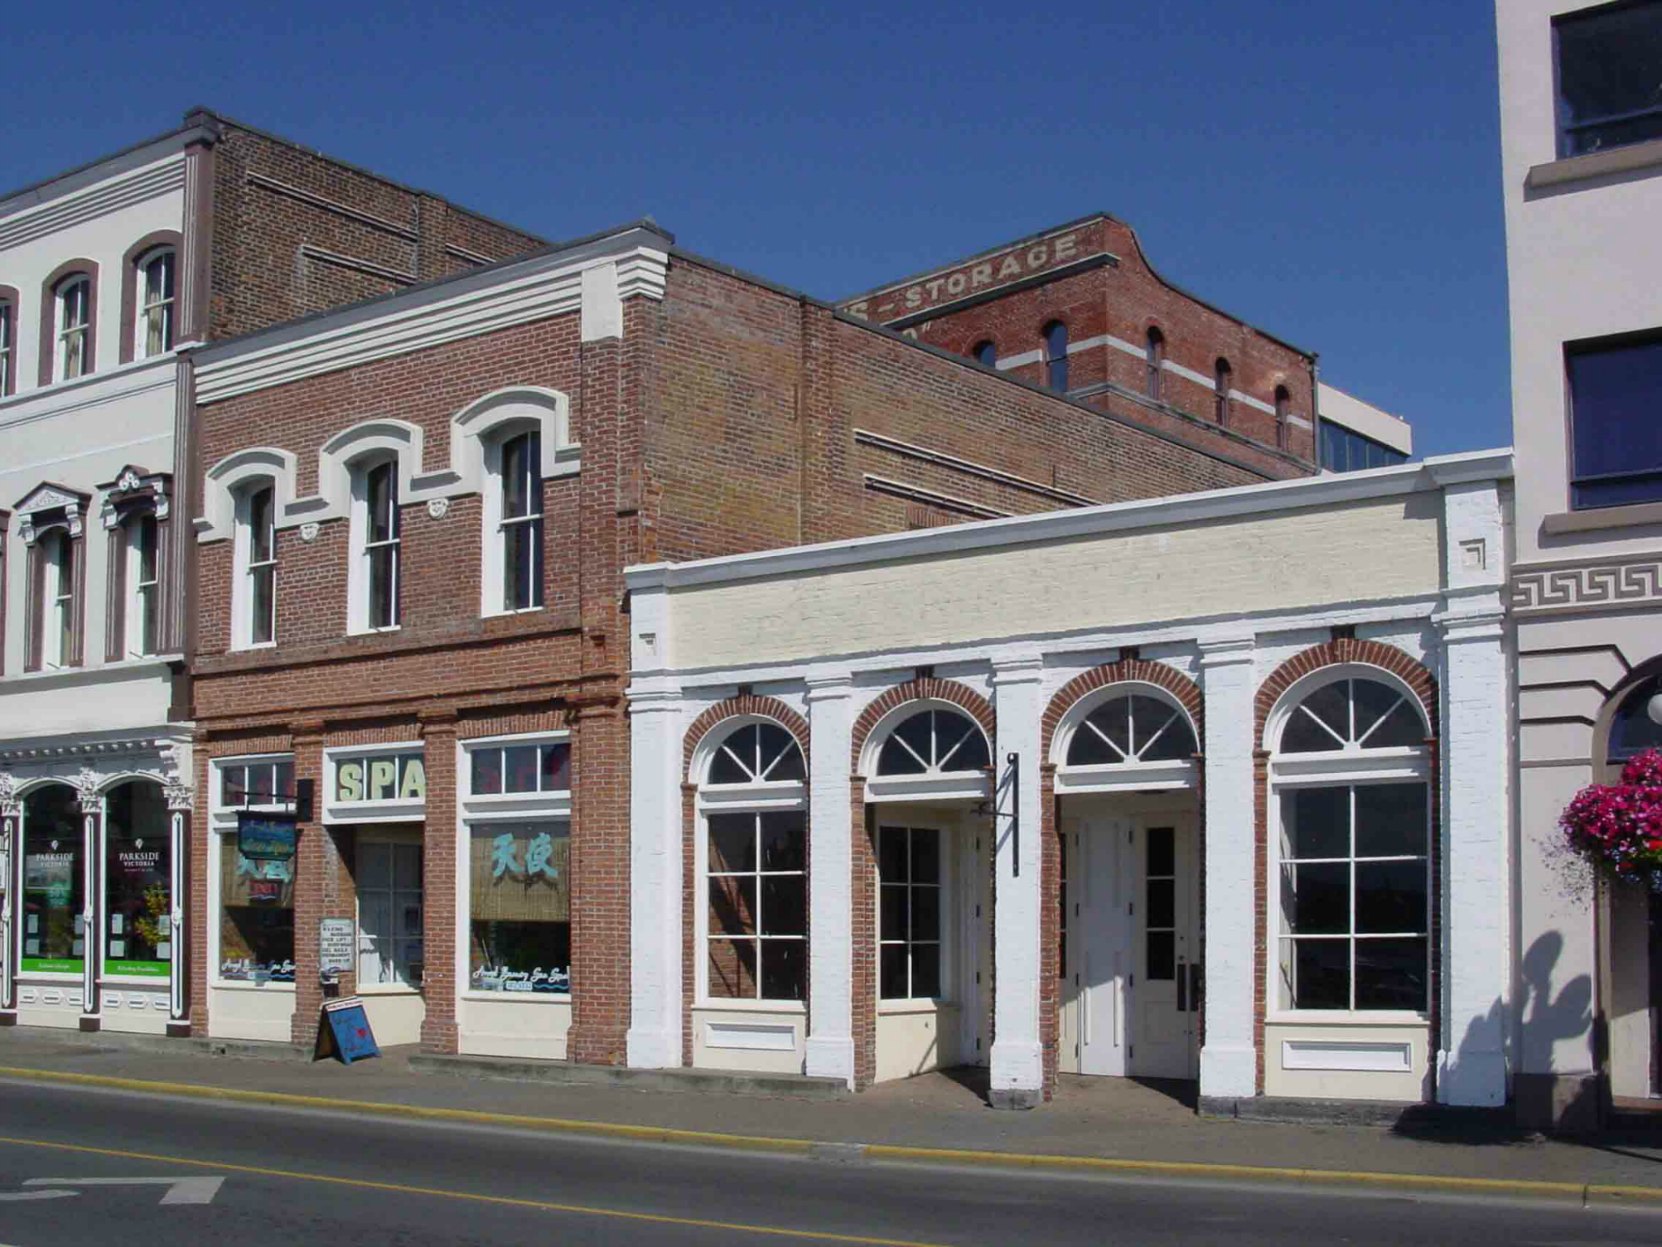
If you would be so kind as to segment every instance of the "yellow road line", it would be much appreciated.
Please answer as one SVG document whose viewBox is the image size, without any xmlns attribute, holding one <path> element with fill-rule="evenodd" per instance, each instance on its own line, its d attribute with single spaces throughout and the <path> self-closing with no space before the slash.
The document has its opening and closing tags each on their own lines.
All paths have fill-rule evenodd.
<svg viewBox="0 0 1662 1247">
<path fill-rule="evenodd" d="M 21 1138 L 0 1136 L 0 1144 L 209 1169 L 223 1172 L 316 1183 L 408 1195 L 424 1196 L 522 1209 L 578 1215 L 680 1227 L 718 1230 L 766 1236 L 876 1247 L 938 1247 L 942 1245 L 916 1241 L 648 1213 L 378 1181 L 168 1155 Z"/>
<path fill-rule="evenodd" d="M 1662 1204 L 1662 1187 L 1307 1168 L 1026 1153 L 881 1144 L 845 1143 L 867 1159 L 1032 1168 L 1087 1174 L 1359 1185 L 1387 1189 L 1437 1190 L 1454 1193 L 1563 1198 L 1629 1200 Z M 48 1070 L 0 1066 L 0 1077 L 277 1106 L 590 1135 L 636 1141 L 722 1147 L 799 1155 L 810 1155 L 822 1141 L 761 1136 L 368 1101 Z"/>
</svg>

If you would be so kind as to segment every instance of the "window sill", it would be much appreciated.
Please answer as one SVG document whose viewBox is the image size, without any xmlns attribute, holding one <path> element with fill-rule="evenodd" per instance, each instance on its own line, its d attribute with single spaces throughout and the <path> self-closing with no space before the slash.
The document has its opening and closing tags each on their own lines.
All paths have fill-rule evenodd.
<svg viewBox="0 0 1662 1247">
<path fill-rule="evenodd" d="M 527 1004 L 541 1006 L 560 1006 L 571 1007 L 573 996 L 569 993 L 504 992 L 468 991 L 460 992 L 460 998 L 469 1001 L 492 1002 L 509 1002 L 515 1004 Z"/>
<path fill-rule="evenodd" d="M 1545 535 L 1558 535 L 1662 525 L 1662 501 L 1610 507 L 1603 507 L 1546 515 L 1541 519 L 1541 532 Z"/>
<path fill-rule="evenodd" d="M 393 997 L 400 996 L 419 997 L 423 995 L 422 989 L 404 984 L 372 984 L 358 986 L 354 994 L 361 996 Z"/>
<path fill-rule="evenodd" d="M 758 1000 L 727 1000 L 709 999 L 697 1001 L 693 1007 L 695 1011 L 722 1011 L 767 1014 L 785 1014 L 806 1016 L 807 1007 L 805 1002 L 782 1000 L 778 1001 Z"/>
<path fill-rule="evenodd" d="M 209 985 L 216 990 L 251 992 L 275 992 L 292 995 L 296 989 L 294 982 L 282 982 L 274 981 L 263 984 L 247 981 L 213 980 Z"/>
<path fill-rule="evenodd" d="M 1608 150 L 1560 159 L 1533 166 L 1525 176 L 1525 190 L 1536 190 L 1588 181 L 1607 176 L 1662 167 L 1662 140 L 1651 140 Z"/>
<path fill-rule="evenodd" d="M 1265 1025 L 1357 1027 L 1400 1026 L 1407 1027 L 1424 1027 L 1430 1024 L 1429 1014 L 1410 1011 L 1383 1011 L 1307 1010 L 1271 1012 L 1265 1016 Z"/>
<path fill-rule="evenodd" d="M 949 1010 L 956 1011 L 959 1007 L 956 1002 L 948 1000 L 915 999 L 879 1001 L 878 1015 L 927 1015 Z"/>
</svg>

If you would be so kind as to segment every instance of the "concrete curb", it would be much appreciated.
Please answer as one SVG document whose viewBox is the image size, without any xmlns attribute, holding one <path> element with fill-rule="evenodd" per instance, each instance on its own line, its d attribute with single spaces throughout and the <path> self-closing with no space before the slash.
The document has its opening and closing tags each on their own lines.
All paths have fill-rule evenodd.
<svg viewBox="0 0 1662 1247">
<path fill-rule="evenodd" d="M 882 1144 L 842 1143 L 544 1117 L 302 1095 L 16 1067 L 0 1066 L 0 1077 L 182 1097 L 481 1125 L 490 1125 L 636 1141 L 749 1150 L 825 1159 L 883 1161 L 1021 1168 L 1078 1175 L 1133 1176 L 1240 1182 L 1275 1182 L 1452 1195 L 1528 1198 L 1595 1206 L 1620 1206 L 1662 1210 L 1662 1186 L 1647 1186 L 1445 1176 L 1043 1154 Z"/>
</svg>

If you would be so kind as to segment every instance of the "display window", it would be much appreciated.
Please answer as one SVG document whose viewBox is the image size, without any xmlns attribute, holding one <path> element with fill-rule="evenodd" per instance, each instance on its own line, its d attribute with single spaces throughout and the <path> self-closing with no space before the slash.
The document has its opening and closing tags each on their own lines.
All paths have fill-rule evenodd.
<svg viewBox="0 0 1662 1247">
<path fill-rule="evenodd" d="M 87 934 L 84 923 L 85 867 L 82 819 L 73 787 L 55 784 L 33 790 L 25 797 L 23 814 L 22 951 L 19 967 L 23 973 L 83 974 Z"/>
<path fill-rule="evenodd" d="M 134 781 L 112 788 L 105 800 L 105 974 L 167 979 L 173 954 L 170 819 L 162 786 L 151 781 Z"/>
</svg>

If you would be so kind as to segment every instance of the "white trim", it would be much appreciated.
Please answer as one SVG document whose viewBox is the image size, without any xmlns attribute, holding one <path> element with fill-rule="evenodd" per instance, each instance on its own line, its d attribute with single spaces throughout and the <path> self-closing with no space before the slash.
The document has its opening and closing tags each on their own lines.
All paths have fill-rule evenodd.
<svg viewBox="0 0 1662 1247">
<path fill-rule="evenodd" d="M 342 801 L 333 800 L 332 795 L 337 789 L 338 764 L 343 760 L 369 756 L 417 754 L 422 760 L 425 792 L 426 755 L 424 741 L 417 740 L 328 748 L 323 750 L 322 792 L 317 797 L 323 825 L 332 825 L 396 822 L 422 822 L 425 818 L 425 798 Z"/>
<path fill-rule="evenodd" d="M 1296 1070 L 1395 1073 L 1413 1073 L 1413 1043 L 1407 1039 L 1400 1042 L 1331 1040 L 1314 1038 L 1289 1038 L 1282 1041 L 1281 1067 L 1286 1070 Z"/>
<path fill-rule="evenodd" d="M 1332 474 L 1174 496 L 967 523 L 936 529 L 888 534 L 688 562 L 635 565 L 624 570 L 631 589 L 728 583 L 795 573 L 1129 531 L 1430 492 L 1457 481 L 1511 479 L 1512 451 L 1504 449 L 1437 457 L 1417 463 L 1353 473 Z"/>
<path fill-rule="evenodd" d="M 38 206 L 11 213 L 0 206 L 0 250 L 7 250 L 41 237 L 183 189 L 185 182 L 186 159 L 183 150 L 169 152 L 157 160 L 125 173 L 101 180 L 86 188 L 53 198 Z"/>
<path fill-rule="evenodd" d="M 619 300 L 634 296 L 662 299 L 667 280 L 668 252 L 628 240 L 651 235 L 633 230 L 593 246 L 542 256 L 480 274 L 468 273 L 440 284 L 322 318 L 316 325 L 303 322 L 233 343 L 198 360 L 196 368 L 197 400 L 204 405 L 304 378 L 347 368 L 582 310 L 586 268 L 615 265 Z"/>
</svg>

